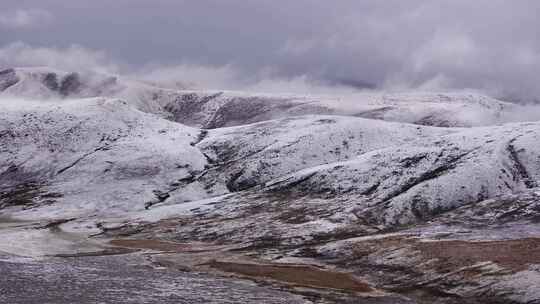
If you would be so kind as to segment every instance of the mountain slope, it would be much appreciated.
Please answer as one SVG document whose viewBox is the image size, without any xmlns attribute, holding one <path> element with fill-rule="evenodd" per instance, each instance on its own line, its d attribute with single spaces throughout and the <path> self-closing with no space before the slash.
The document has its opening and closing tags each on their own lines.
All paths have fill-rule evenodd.
<svg viewBox="0 0 540 304">
<path fill-rule="evenodd" d="M 96 209 L 113 213 L 116 209 L 125 211 L 143 208 L 145 200 L 155 200 L 154 188 L 171 180 L 181 178 L 193 170 L 201 170 L 206 163 L 204 156 L 192 145 L 200 135 L 198 130 L 167 121 L 139 111 L 119 100 L 94 98 L 65 101 L 60 103 L 34 102 L 15 100 L 1 103 L 0 124 L 1 128 L 0 145 L 0 179 L 4 188 L 2 206 L 19 205 L 21 201 L 12 198 L 13 191 L 20 191 L 22 196 L 27 195 L 32 204 L 58 206 L 59 217 L 69 214 L 85 214 Z M 32 193 L 38 196 L 32 199 Z"/>
<path fill-rule="evenodd" d="M 306 116 L 269 121 L 250 125 L 206 131 L 171 122 L 154 115 L 143 113 L 121 100 L 93 98 L 52 102 L 33 102 L 16 100 L 4 105 L 2 111 L 1 163 L 2 179 L 12 188 L 15 182 L 23 186 L 43 188 L 60 197 L 51 201 L 70 202 L 43 208 L 58 209 L 57 214 L 65 214 L 66 209 L 81 211 L 142 210 L 154 204 L 189 202 L 252 189 L 265 192 L 291 191 L 295 196 L 337 198 L 354 202 L 346 212 L 381 225 L 404 224 L 431 217 L 441 212 L 497 195 L 537 186 L 540 173 L 538 137 L 540 129 L 538 123 L 509 124 L 504 126 L 464 129 L 444 129 L 336 116 Z M 3 202 L 4 206 L 16 204 Z"/>
<path fill-rule="evenodd" d="M 467 127 L 497 124 L 514 117 L 521 110 L 518 106 L 477 94 L 455 93 L 436 94 L 432 93 L 391 94 L 369 93 L 355 94 L 342 98 L 260 94 L 252 94 L 243 92 L 176 90 L 168 89 L 115 76 L 87 73 L 66 72 L 45 68 L 16 68 L 0 72 L 0 96 L 13 96 L 34 99 L 97 97 L 111 97 L 123 99 L 144 112 L 157 114 L 167 119 L 195 127 L 206 128 L 216 128 L 240 125 L 294 116 L 312 114 L 328 114 L 360 117 L 435 126 L 452 127 Z"/>
</svg>

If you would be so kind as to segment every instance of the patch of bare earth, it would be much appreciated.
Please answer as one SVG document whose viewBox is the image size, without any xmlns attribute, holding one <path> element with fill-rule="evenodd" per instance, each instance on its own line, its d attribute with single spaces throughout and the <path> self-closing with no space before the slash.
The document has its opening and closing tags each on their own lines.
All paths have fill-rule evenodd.
<svg viewBox="0 0 540 304">
<path fill-rule="evenodd" d="M 259 264 L 231 262 L 211 261 L 207 265 L 220 271 L 237 274 L 248 277 L 262 278 L 266 278 L 298 286 L 320 288 L 329 288 L 352 292 L 357 292 L 363 293 L 375 291 L 369 285 L 359 280 L 350 274 L 315 268 L 314 266 L 300 265 L 274 264 Z"/>
<path fill-rule="evenodd" d="M 419 242 L 414 246 L 420 250 L 425 257 L 429 259 L 435 258 L 444 261 L 451 266 L 461 267 L 473 265 L 480 262 L 489 261 L 514 271 L 521 271 L 527 269 L 529 264 L 540 264 L 540 239 L 536 238 L 526 238 L 524 239 L 493 241 L 460 241 L 456 240 Z"/>
<path fill-rule="evenodd" d="M 264 263 L 249 259 L 239 253 L 233 253 L 225 246 L 200 243 L 178 243 L 166 241 L 146 239 L 119 239 L 108 242 L 112 245 L 120 248 L 143 249 L 155 251 L 159 253 L 173 254 L 175 258 L 165 259 L 156 257 L 156 262 L 167 267 L 182 269 L 185 267 L 201 271 L 218 272 L 232 274 L 244 278 L 275 281 L 296 287 L 303 287 L 323 289 L 332 289 L 356 293 L 365 293 L 375 291 L 368 284 L 347 273 L 319 268 L 310 265 L 292 264 Z M 179 263 L 184 265 L 175 265 Z"/>
<path fill-rule="evenodd" d="M 527 269 L 530 264 L 540 264 L 540 238 L 529 238 L 505 240 L 487 241 L 443 240 L 423 240 L 418 238 L 407 236 L 394 236 L 384 238 L 358 242 L 353 247 L 353 258 L 361 258 L 376 253 L 384 253 L 385 250 L 395 250 L 401 248 L 408 248 L 408 251 L 414 252 L 418 251 L 425 260 L 429 260 L 438 259 L 438 268 L 445 269 L 455 269 L 472 265 L 483 262 L 491 262 L 514 271 L 521 271 Z"/>
<path fill-rule="evenodd" d="M 380 238 L 354 241 L 342 248 L 342 252 L 336 256 L 338 265 L 351 268 L 360 273 L 364 273 L 370 282 L 376 282 L 375 286 L 383 286 L 385 290 L 399 293 L 414 299 L 420 303 L 511 303 L 497 288 L 492 289 L 491 285 L 498 280 L 505 280 L 505 276 L 530 269 L 532 265 L 540 265 L 540 238 L 532 238 L 497 240 L 457 240 L 423 239 L 413 235 L 390 235 Z"/>
</svg>

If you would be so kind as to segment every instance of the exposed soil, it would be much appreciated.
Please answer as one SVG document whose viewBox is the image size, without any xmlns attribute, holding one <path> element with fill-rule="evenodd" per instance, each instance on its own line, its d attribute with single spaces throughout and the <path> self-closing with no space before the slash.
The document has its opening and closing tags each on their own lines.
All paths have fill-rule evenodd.
<svg viewBox="0 0 540 304">
<path fill-rule="evenodd" d="M 450 270 L 473 265 L 482 262 L 492 262 L 513 271 L 521 271 L 527 269 L 530 264 L 540 264 L 540 238 L 528 238 L 508 240 L 484 241 L 442 240 L 429 240 L 425 241 L 409 236 L 392 236 L 390 237 L 365 241 L 355 244 L 353 250 L 355 259 L 361 258 L 366 256 L 386 249 L 388 250 L 408 247 L 412 251 L 418 250 L 425 260 L 438 259 L 439 268 Z"/>
<path fill-rule="evenodd" d="M 312 266 L 298 265 L 274 264 L 259 264 L 213 261 L 212 261 L 207 266 L 226 272 L 238 274 L 249 277 L 254 277 L 267 278 L 300 286 L 322 288 L 329 288 L 355 292 L 370 292 L 374 291 L 369 285 L 357 279 L 352 274 L 343 273 L 316 268 Z"/>
<path fill-rule="evenodd" d="M 529 264 L 540 264 L 540 239 L 536 238 L 525 238 L 525 239 L 494 241 L 486 241 L 476 242 L 452 240 L 450 241 L 440 241 L 418 242 L 415 247 L 419 249 L 429 260 L 435 258 L 458 267 L 465 266 L 469 266 L 480 262 L 489 261 L 493 262 L 501 266 L 515 271 L 519 271 L 527 269 Z"/>
<path fill-rule="evenodd" d="M 147 249 L 159 251 L 163 253 L 194 253 L 209 252 L 208 258 L 203 263 L 199 264 L 197 268 L 206 268 L 211 271 L 216 270 L 223 272 L 230 273 L 250 278 L 262 278 L 269 279 L 297 286 L 317 288 L 334 289 L 351 292 L 359 292 L 363 293 L 375 291 L 368 284 L 357 279 L 351 274 L 322 269 L 307 265 L 279 264 L 264 264 L 255 262 L 223 261 L 215 260 L 215 252 L 226 247 L 200 243 L 178 243 L 156 240 L 142 240 L 118 239 L 108 242 L 112 245 L 127 248 Z M 247 261 L 239 255 L 238 258 L 242 261 Z M 194 257 L 194 259 L 200 259 L 200 256 Z"/>
</svg>

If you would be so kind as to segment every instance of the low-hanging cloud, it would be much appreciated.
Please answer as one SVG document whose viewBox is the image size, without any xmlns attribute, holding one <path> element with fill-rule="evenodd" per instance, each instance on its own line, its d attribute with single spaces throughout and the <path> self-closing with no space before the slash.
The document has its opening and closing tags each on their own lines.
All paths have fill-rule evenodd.
<svg viewBox="0 0 540 304">
<path fill-rule="evenodd" d="M 259 70 L 248 73 L 241 68 L 233 65 L 217 66 L 186 64 L 165 67 L 163 66 L 154 66 L 146 67 L 131 72 L 128 76 L 141 80 L 166 86 L 173 88 L 203 89 L 218 90 L 232 90 L 261 93 L 277 93 L 300 94 L 304 95 L 311 94 L 317 95 L 326 94 L 346 94 L 358 91 L 357 89 L 345 86 L 325 83 L 311 78 L 307 75 L 302 75 L 290 77 L 277 74 L 270 68 L 262 68 Z"/>
<path fill-rule="evenodd" d="M 226 65 L 201 65 L 187 63 L 175 65 L 163 65 L 155 64 L 134 66 L 113 57 L 103 51 L 94 50 L 75 45 L 63 48 L 33 47 L 20 41 L 0 48 L 0 69 L 10 67 L 29 67 L 42 66 L 53 67 L 68 72 L 76 71 L 85 75 L 85 81 L 90 83 L 95 80 L 100 82 L 104 79 L 95 73 L 121 76 L 125 79 L 133 79 L 168 88 L 185 89 L 237 90 L 253 93 L 262 93 L 302 95 L 311 95 L 331 107 L 347 113 L 361 112 L 366 101 L 380 98 L 388 93 L 391 98 L 393 92 L 416 91 L 420 90 L 424 92 L 446 90 L 454 85 L 452 91 L 465 91 L 469 93 L 484 93 L 490 90 L 467 89 L 455 85 L 452 79 L 441 74 L 415 85 L 415 78 L 407 78 L 407 81 L 397 82 L 381 89 L 360 89 L 336 83 L 323 82 L 309 75 L 289 76 L 283 75 L 268 66 L 249 74 L 241 67 L 230 64 Z M 495 117 L 489 112 L 474 107 L 470 108 L 466 107 L 454 114 L 476 126 L 489 125 L 513 122 L 540 121 L 540 105 L 513 105 Z M 465 54 L 478 51 L 469 45 L 470 41 L 465 40 L 451 45 L 455 48 L 446 53 L 445 49 L 440 53 L 431 51 L 431 45 L 427 49 L 434 57 L 426 56 L 413 63 L 421 69 L 425 61 L 440 60 L 443 64 L 451 54 Z M 431 115 L 429 108 L 414 108 L 404 112 L 403 121 L 414 121 L 423 115 Z M 14 106 L 24 101 L 21 94 L 18 98 L 2 96 L 2 104 L 10 104 Z M 521 59 L 527 63 L 536 59 L 525 53 Z M 395 83 L 400 83 L 400 87 L 395 87 Z M 30 91 L 29 97 L 35 98 Z M 40 104 L 30 98 L 33 103 Z"/>
<path fill-rule="evenodd" d="M 75 45 L 64 48 L 34 47 L 22 42 L 16 42 L 0 48 L 0 68 L 19 67 L 50 67 L 69 72 L 76 71 L 118 75 L 166 87 L 178 89 L 194 89 L 233 90 L 264 93 L 321 94 L 348 93 L 356 90 L 347 87 L 322 83 L 310 78 L 306 75 L 291 77 L 276 75 L 271 68 L 263 68 L 257 72 L 247 73 L 239 67 L 232 65 L 217 66 L 196 64 L 158 65 L 154 64 L 139 66 L 132 66 L 119 59 L 115 59 L 103 51 L 94 50 Z"/>
<path fill-rule="evenodd" d="M 46 35 L 39 31 L 0 31 L 0 44 L 6 45 L 19 40 L 40 48 L 68 49 L 75 44 L 110 55 L 111 61 L 97 60 L 99 64 L 128 65 L 129 69 L 146 72 L 160 78 L 177 73 L 178 81 L 198 84 L 202 86 L 232 88 L 250 87 L 263 90 L 313 90 L 317 86 L 328 90 L 348 88 L 373 88 L 392 91 L 413 90 L 449 91 L 474 89 L 499 98 L 525 101 L 540 100 L 540 22 L 537 17 L 540 2 L 535 0 L 510 1 L 502 0 L 409 0 L 345 0 L 341 1 L 301 0 L 287 2 L 270 0 L 250 1 L 236 0 L 224 1 L 216 0 L 182 1 L 170 0 L 140 1 L 120 0 L 116 1 L 100 0 L 91 1 L 31 0 L 24 3 L 38 9 L 47 9 L 56 18 Z M 3 4 L 8 10 L 24 9 L 18 0 L 5 0 Z"/>
<path fill-rule="evenodd" d="M 44 66 L 71 71 L 83 70 L 101 73 L 117 73 L 120 69 L 117 63 L 102 51 L 93 50 L 76 45 L 72 45 L 66 48 L 44 47 L 34 47 L 22 42 L 16 42 L 0 47 L 0 67 L 6 68 L 13 67 L 27 67 Z"/>
</svg>

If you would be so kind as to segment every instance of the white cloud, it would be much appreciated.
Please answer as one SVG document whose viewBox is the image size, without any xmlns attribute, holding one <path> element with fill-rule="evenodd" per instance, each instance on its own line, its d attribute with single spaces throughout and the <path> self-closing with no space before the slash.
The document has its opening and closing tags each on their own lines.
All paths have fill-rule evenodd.
<svg viewBox="0 0 540 304">
<path fill-rule="evenodd" d="M 16 9 L 18 10 L 8 11 L 0 13 L 0 28 L 17 29 L 21 29 L 34 28 L 39 26 L 43 26 L 48 24 L 54 19 L 51 13 L 45 10 L 39 9 Z"/>
<path fill-rule="evenodd" d="M 298 94 L 302 95 L 307 94 L 345 94 L 358 91 L 348 87 L 332 85 L 334 86 L 325 85 L 316 81 L 305 75 L 290 77 L 284 77 L 276 76 L 271 68 L 263 68 L 257 72 L 247 72 L 233 65 L 213 66 L 205 65 L 183 64 L 174 66 L 159 66 L 147 67 L 133 73 L 130 76 L 137 79 L 173 88 L 207 89 L 216 90 L 235 90 L 256 93 L 279 93 Z"/>
<path fill-rule="evenodd" d="M 198 89 L 232 90 L 273 93 L 312 94 L 321 94 L 344 93 L 354 91 L 349 88 L 338 86 L 328 86 L 317 82 L 305 75 L 292 77 L 278 77 L 272 68 L 262 68 L 256 72 L 248 72 L 231 64 L 218 66 L 190 64 L 145 66 L 141 68 L 129 66 L 111 57 L 103 51 L 94 50 L 75 45 L 66 48 L 46 47 L 34 47 L 22 42 L 15 42 L 0 48 L 0 68 L 43 66 L 68 71 L 88 71 L 109 74 L 117 74 L 167 87 L 179 89 L 185 88 Z"/>
<path fill-rule="evenodd" d="M 14 67 L 45 66 L 70 71 L 75 71 L 84 70 L 103 73 L 118 73 L 119 67 L 105 52 L 88 49 L 77 45 L 73 45 L 66 48 L 42 47 L 33 47 L 21 42 L 12 43 L 0 48 L 0 67 Z"/>
<path fill-rule="evenodd" d="M 158 66 L 146 67 L 141 70 L 134 73 L 133 77 L 145 81 L 158 83 L 161 85 L 178 88 L 179 87 L 218 89 L 237 89 L 240 81 L 241 75 L 236 68 L 231 65 L 217 66 L 216 67 L 190 64 L 183 64 L 172 66 Z"/>
</svg>

